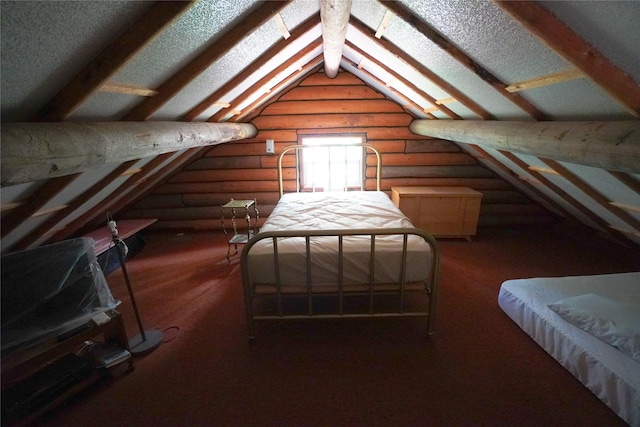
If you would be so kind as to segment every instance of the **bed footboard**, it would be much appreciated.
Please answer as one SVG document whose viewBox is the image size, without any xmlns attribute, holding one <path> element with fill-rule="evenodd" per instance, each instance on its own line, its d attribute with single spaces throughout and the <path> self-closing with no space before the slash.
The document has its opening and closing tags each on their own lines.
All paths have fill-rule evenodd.
<svg viewBox="0 0 640 427">
<path fill-rule="evenodd" d="M 255 336 L 255 320 L 271 319 L 348 318 L 361 317 L 396 317 L 425 316 L 427 320 L 426 330 L 428 337 L 434 333 L 435 315 L 439 266 L 439 250 L 436 240 L 429 234 L 422 230 L 414 228 L 392 228 L 388 229 L 346 229 L 332 230 L 270 231 L 257 233 L 244 247 L 241 256 L 241 268 L 249 339 L 253 340 Z M 396 236 L 401 242 L 401 265 L 395 267 L 399 273 L 397 281 L 381 283 L 375 279 L 376 240 L 386 236 Z M 345 280 L 345 254 L 343 242 L 351 236 L 363 236 L 369 239 L 369 253 L 368 280 L 356 283 Z M 335 279 L 314 284 L 311 259 L 314 254 L 313 240 L 317 237 L 335 239 L 337 270 Z M 281 271 L 286 268 L 279 250 L 279 240 L 288 238 L 299 238 L 304 240 L 304 257 L 306 277 L 301 278 L 299 283 L 283 283 Z M 250 252 L 255 245 L 264 241 L 271 242 L 273 247 L 273 270 L 270 275 L 276 279 L 265 282 L 260 278 L 252 276 L 250 265 Z M 419 253 L 421 262 L 425 263 L 427 275 L 419 280 L 407 280 L 408 256 L 410 249 L 408 243 L 410 238 L 419 240 L 422 247 L 425 241 L 429 249 Z M 304 311 L 291 313 L 284 310 L 285 303 L 295 299 Z M 275 309 L 265 314 L 256 308 L 256 304 L 269 299 Z M 395 301 L 391 310 L 387 303 L 382 310 L 373 303 L 379 297 L 389 298 Z M 409 295 L 421 295 L 424 301 L 410 307 L 406 304 Z M 355 297 L 361 301 L 354 312 L 346 301 Z M 328 313 L 326 299 L 332 299 Z"/>
</svg>

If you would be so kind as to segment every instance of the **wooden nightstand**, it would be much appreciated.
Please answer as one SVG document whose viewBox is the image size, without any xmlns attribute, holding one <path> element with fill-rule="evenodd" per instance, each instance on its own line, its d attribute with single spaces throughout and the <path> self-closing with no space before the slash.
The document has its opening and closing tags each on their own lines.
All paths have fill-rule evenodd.
<svg viewBox="0 0 640 427">
<path fill-rule="evenodd" d="M 476 234 L 482 193 L 466 187 L 392 187 L 392 202 L 412 221 L 413 225 L 426 231 L 436 237 L 463 237 L 470 241 L 472 236 Z"/>
</svg>

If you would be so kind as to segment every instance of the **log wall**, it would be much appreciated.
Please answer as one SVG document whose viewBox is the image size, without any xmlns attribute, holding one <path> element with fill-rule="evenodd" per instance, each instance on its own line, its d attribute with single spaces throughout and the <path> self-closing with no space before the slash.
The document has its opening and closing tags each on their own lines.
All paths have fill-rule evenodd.
<svg viewBox="0 0 640 427">
<path fill-rule="evenodd" d="M 259 131 L 255 138 L 221 144 L 211 148 L 200 158 L 187 165 L 122 215 L 127 218 L 158 218 L 154 228 L 181 230 L 221 229 L 221 206 L 231 198 L 239 199 L 256 198 L 262 223 L 279 199 L 276 163 L 278 156 L 265 154 L 265 139 L 274 139 L 277 154 L 287 145 L 296 144 L 300 135 L 317 134 L 366 134 L 368 143 L 374 145 L 382 153 L 382 190 L 389 194 L 392 186 L 467 186 L 483 193 L 479 225 L 502 225 L 545 222 L 551 219 L 550 215 L 459 148 L 456 144 L 443 140 L 412 134 L 408 127 L 414 118 L 394 102 L 389 100 L 349 73 L 342 72 L 334 79 L 327 79 L 323 73 L 313 74 L 266 107 L 251 121 Z M 295 171 L 289 167 L 284 174 L 287 188 L 295 188 Z M 375 183 L 368 171 L 367 188 L 373 190 Z"/>
</svg>

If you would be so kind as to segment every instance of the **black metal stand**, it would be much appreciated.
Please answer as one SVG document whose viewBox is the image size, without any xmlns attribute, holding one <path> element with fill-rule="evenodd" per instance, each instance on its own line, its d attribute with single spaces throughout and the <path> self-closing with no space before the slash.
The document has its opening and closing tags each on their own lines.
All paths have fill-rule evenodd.
<svg viewBox="0 0 640 427">
<path fill-rule="evenodd" d="M 140 314 L 137 305 L 126 267 L 122 250 L 119 244 L 124 244 L 117 236 L 117 230 L 114 225 L 109 227 L 112 232 L 113 240 L 128 290 L 136 318 L 140 332 L 138 335 L 129 340 L 129 351 L 134 355 L 139 355 L 151 352 L 161 345 L 164 338 L 161 330 L 145 330 L 143 326 Z"/>
</svg>

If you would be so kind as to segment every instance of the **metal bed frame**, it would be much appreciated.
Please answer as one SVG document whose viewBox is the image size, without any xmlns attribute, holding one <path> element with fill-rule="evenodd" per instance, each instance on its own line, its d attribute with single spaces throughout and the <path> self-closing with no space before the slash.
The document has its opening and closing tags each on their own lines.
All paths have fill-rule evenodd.
<svg viewBox="0 0 640 427">
<path fill-rule="evenodd" d="M 436 240 L 429 234 L 417 228 L 373 228 L 369 229 L 298 230 L 260 232 L 248 241 L 243 250 L 240 257 L 246 314 L 250 342 L 255 338 L 255 320 L 276 319 L 405 317 L 427 316 L 427 335 L 431 336 L 434 332 L 439 268 L 439 250 Z M 402 235 L 402 263 L 398 280 L 394 283 L 374 283 L 375 266 L 376 236 Z M 357 284 L 344 284 L 344 265 L 343 239 L 349 236 L 370 236 L 369 279 L 367 283 Z M 313 249 L 311 237 L 336 237 L 338 245 L 338 276 L 334 284 L 312 284 L 311 265 L 311 256 Z M 278 239 L 292 237 L 304 238 L 306 257 L 306 277 L 300 277 L 300 285 L 282 284 L 280 278 L 280 270 L 285 267 L 279 262 Z M 264 239 L 271 239 L 274 251 L 274 261 L 275 283 L 260 283 L 251 277 L 248 259 L 251 248 Z M 418 282 L 407 282 L 405 278 L 407 263 L 408 240 L 411 235 L 419 236 L 429 245 L 431 258 L 426 279 Z M 376 296 L 399 297 L 394 310 L 375 311 L 374 300 Z M 278 170 L 280 194 L 283 194 L 282 157 L 291 150 L 302 150 L 310 146 L 295 145 L 285 148 L 278 158 Z M 283 307 L 286 300 L 293 298 L 304 300 L 305 310 L 292 313 L 286 312 Z M 275 299 L 276 310 L 262 315 L 260 310 L 256 310 L 255 303 L 264 298 Z M 421 304 L 420 309 L 406 308 L 407 294 L 426 295 L 428 302 Z M 360 309 L 351 312 L 344 302 L 352 296 L 366 299 L 366 310 Z M 365 149 L 372 150 L 376 156 L 376 176 L 377 190 L 380 191 L 380 154 L 374 147 L 366 144 L 359 144 Z M 333 298 L 336 311 L 327 313 L 319 309 L 319 298 Z M 429 255 L 427 255 L 424 263 L 429 263 Z"/>
</svg>

